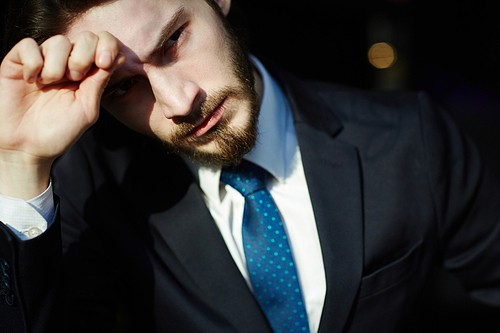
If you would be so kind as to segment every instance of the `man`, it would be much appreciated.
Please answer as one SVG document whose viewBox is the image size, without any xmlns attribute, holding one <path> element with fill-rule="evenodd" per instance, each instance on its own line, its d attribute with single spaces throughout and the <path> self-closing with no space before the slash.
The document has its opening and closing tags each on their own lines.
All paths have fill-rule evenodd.
<svg viewBox="0 0 500 333">
<path fill-rule="evenodd" d="M 0 201 L 2 277 L 1 330 L 22 331 L 51 331 L 63 325 L 67 331 L 110 331 L 121 308 L 133 330 L 189 332 L 391 332 L 401 330 L 436 262 L 455 273 L 476 298 L 497 305 L 500 276 L 499 222 L 500 210 L 491 198 L 499 197 L 497 180 L 481 162 L 474 148 L 424 95 L 363 93 L 331 85 L 302 82 L 247 56 L 224 19 L 231 7 L 231 0 L 69 1 L 66 5 L 41 8 L 42 2 L 33 1 L 25 13 L 38 29 L 28 25 L 24 33 L 38 40 L 22 39 L 4 58 L 0 73 Z M 268 182 L 262 190 L 274 200 L 260 199 L 272 208 L 275 202 L 279 213 L 268 212 L 284 230 L 265 220 L 262 250 L 247 238 L 249 218 L 258 210 L 230 178 L 247 161 L 266 170 Z M 83 134 L 98 118 L 100 104 L 121 123 L 103 114 L 95 126 Z M 40 29 L 51 18 L 62 26 Z M 52 205 L 52 187 L 57 195 Z M 267 228 L 280 237 L 265 233 Z"/>
</svg>

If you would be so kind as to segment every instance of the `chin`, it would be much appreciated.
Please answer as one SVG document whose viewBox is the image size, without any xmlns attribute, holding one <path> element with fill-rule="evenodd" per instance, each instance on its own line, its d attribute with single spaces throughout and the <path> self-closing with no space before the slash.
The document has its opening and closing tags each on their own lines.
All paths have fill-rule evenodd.
<svg viewBox="0 0 500 333">
<path fill-rule="evenodd" d="M 241 128 L 234 129 L 226 124 L 221 124 L 212 129 L 202 137 L 197 138 L 190 143 L 184 140 L 181 142 L 169 142 L 163 141 L 164 145 L 169 151 L 185 157 L 196 163 L 201 165 L 226 166 L 238 164 L 245 154 L 251 151 L 255 145 L 257 134 L 257 130 L 256 121 L 250 121 L 248 125 Z"/>
</svg>

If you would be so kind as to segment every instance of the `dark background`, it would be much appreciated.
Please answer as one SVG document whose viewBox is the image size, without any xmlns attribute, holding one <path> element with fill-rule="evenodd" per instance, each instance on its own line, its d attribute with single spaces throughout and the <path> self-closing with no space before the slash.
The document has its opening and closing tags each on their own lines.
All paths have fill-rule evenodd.
<svg viewBox="0 0 500 333">
<path fill-rule="evenodd" d="M 369 89 L 402 89 L 425 90 L 450 111 L 460 125 L 476 142 L 495 168 L 500 171 L 499 131 L 500 119 L 500 83 L 498 78 L 500 73 L 500 26 L 496 1 L 448 0 L 317 0 L 301 1 L 279 0 L 233 0 L 233 10 L 229 18 L 248 32 L 251 52 L 263 55 L 301 78 L 331 81 L 352 86 Z M 368 63 L 367 53 L 370 46 L 377 42 L 388 42 L 397 49 L 398 59 L 392 68 L 380 70 Z"/>
<path fill-rule="evenodd" d="M 251 51 L 258 55 L 263 55 L 285 69 L 304 79 L 325 80 L 366 89 L 406 89 L 427 91 L 450 112 L 459 124 L 476 142 L 479 148 L 495 169 L 500 171 L 499 129 L 500 121 L 500 83 L 498 79 L 500 72 L 500 28 L 496 1 L 448 0 L 316 0 L 302 1 L 280 0 L 233 0 L 233 8 L 229 18 L 248 38 Z M 409 323 L 408 332 L 500 332 L 500 310 L 477 304 L 467 298 L 457 281 L 437 269 L 435 275 Z M 377 42 L 387 42 L 394 46 L 398 55 L 397 61 L 391 68 L 380 70 L 370 65 L 367 58 L 368 47 Z M 6 0 L 0 0 L 2 6 L 0 20 L 4 17 Z"/>
</svg>

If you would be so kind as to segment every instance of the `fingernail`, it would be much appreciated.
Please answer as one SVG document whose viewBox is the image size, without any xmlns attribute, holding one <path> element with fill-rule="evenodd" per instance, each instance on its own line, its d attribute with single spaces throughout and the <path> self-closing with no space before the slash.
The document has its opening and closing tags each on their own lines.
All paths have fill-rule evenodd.
<svg viewBox="0 0 500 333">
<path fill-rule="evenodd" d="M 100 66 L 105 67 L 110 67 L 112 64 L 112 57 L 110 52 L 108 51 L 102 51 L 99 56 L 98 61 Z"/>
</svg>

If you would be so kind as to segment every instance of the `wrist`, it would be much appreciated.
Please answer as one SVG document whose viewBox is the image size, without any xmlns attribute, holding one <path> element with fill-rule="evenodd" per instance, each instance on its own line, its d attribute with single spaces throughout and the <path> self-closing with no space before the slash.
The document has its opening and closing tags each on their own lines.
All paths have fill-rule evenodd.
<svg viewBox="0 0 500 333">
<path fill-rule="evenodd" d="M 17 156 L 0 154 L 0 194 L 11 197 L 27 200 L 37 197 L 46 190 L 50 182 L 50 172 L 53 161 L 43 160 L 38 160 L 34 159 L 29 156 Z"/>
</svg>

